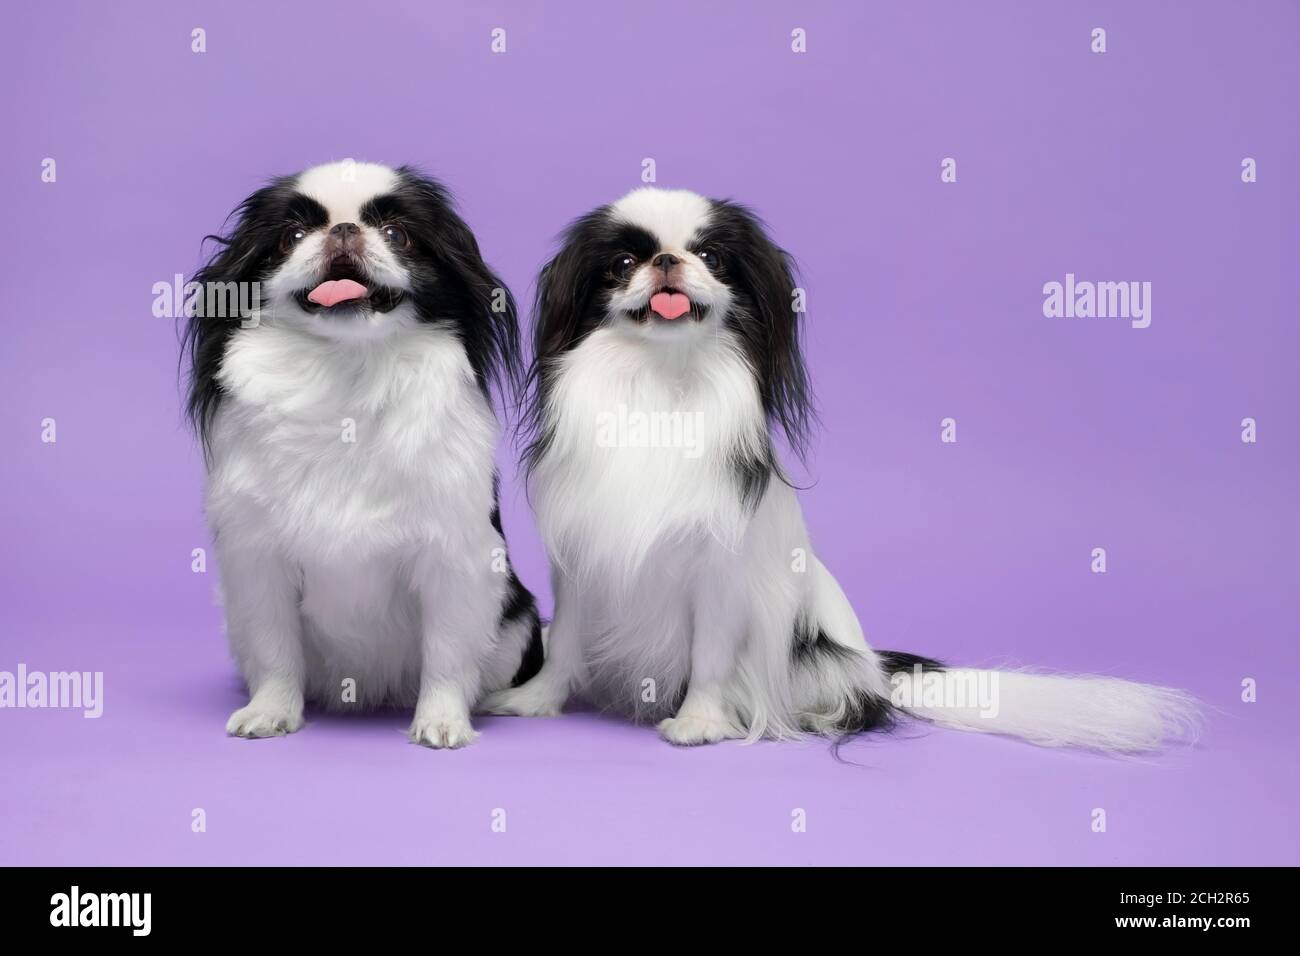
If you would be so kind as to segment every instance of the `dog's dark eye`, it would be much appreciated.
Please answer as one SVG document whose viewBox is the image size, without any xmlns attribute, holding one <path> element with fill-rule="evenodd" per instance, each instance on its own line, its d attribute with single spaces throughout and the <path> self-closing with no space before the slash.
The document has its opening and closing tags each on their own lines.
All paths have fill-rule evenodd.
<svg viewBox="0 0 1300 956">
<path fill-rule="evenodd" d="M 282 251 L 287 253 L 307 236 L 307 230 L 301 226 L 297 225 L 293 225 L 286 228 L 282 235 L 280 246 Z"/>
<path fill-rule="evenodd" d="M 403 249 L 409 247 L 410 243 L 409 237 L 406 231 L 400 226 L 394 224 L 390 224 L 382 227 L 382 232 L 385 238 L 390 244 L 396 248 Z"/>
<path fill-rule="evenodd" d="M 611 275 L 619 279 L 626 279 L 631 273 L 637 265 L 637 259 L 632 255 L 628 253 L 620 253 L 611 261 L 610 268 Z"/>
<path fill-rule="evenodd" d="M 718 252 L 714 247 L 707 247 L 697 251 L 697 256 L 711 271 L 715 271 L 721 266 L 721 257 Z"/>
</svg>

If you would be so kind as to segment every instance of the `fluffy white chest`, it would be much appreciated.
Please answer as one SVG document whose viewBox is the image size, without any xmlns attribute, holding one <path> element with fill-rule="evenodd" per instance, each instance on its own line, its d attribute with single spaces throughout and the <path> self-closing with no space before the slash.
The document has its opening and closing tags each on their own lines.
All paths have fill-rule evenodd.
<svg viewBox="0 0 1300 956">
<path fill-rule="evenodd" d="M 219 376 L 226 393 L 214 427 L 208 508 L 218 534 L 233 523 L 241 524 L 240 536 L 261 538 L 300 565 L 352 563 L 375 557 L 413 556 L 432 543 L 454 548 L 468 531 L 481 532 L 492 509 L 493 453 L 499 428 L 475 381 L 463 348 L 451 332 L 431 325 L 405 330 L 373 343 L 337 343 L 267 325 L 238 332 L 230 344 Z"/>
<path fill-rule="evenodd" d="M 742 534 L 748 516 L 737 489 L 734 466 L 739 457 L 762 453 L 765 427 L 754 379 L 738 350 L 723 334 L 703 336 L 681 349 L 658 354 L 627 341 L 616 331 L 601 329 L 565 357 L 548 402 L 547 413 L 551 442 L 536 472 L 538 519 L 552 557 L 576 577 L 615 566 L 630 573 L 652 552 L 675 540 L 690 549 L 701 534 L 734 546 Z"/>
</svg>

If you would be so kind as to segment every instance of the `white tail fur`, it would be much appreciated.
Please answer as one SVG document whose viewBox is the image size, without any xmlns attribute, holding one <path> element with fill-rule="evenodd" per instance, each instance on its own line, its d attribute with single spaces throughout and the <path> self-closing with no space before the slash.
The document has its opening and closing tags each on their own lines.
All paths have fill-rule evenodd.
<svg viewBox="0 0 1300 956">
<path fill-rule="evenodd" d="M 1194 740 L 1201 720 L 1197 700 L 1181 690 L 1106 677 L 1054 675 L 1027 672 L 953 668 L 940 671 L 900 671 L 892 676 L 892 701 L 908 714 L 946 727 L 1014 736 L 1044 746 L 1077 747 L 1113 753 L 1135 753 L 1158 750 L 1166 743 Z"/>
</svg>

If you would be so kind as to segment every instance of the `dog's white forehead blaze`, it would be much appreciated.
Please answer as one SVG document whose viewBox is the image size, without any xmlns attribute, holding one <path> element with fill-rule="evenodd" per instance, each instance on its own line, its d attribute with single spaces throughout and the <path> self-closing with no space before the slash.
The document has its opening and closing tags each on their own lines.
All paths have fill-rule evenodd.
<svg viewBox="0 0 1300 956">
<path fill-rule="evenodd" d="M 331 224 L 342 222 L 359 222 L 361 207 L 369 200 L 392 191 L 399 181 L 396 171 L 386 165 L 345 160 L 312 167 L 299 175 L 296 184 L 298 191 L 321 203 L 329 213 Z"/>
<path fill-rule="evenodd" d="M 628 194 L 613 204 L 611 211 L 614 217 L 641 227 L 652 233 L 665 249 L 684 249 L 690 241 L 708 222 L 712 209 L 710 201 L 706 198 L 688 190 L 668 190 L 651 187 L 643 187 Z"/>
</svg>

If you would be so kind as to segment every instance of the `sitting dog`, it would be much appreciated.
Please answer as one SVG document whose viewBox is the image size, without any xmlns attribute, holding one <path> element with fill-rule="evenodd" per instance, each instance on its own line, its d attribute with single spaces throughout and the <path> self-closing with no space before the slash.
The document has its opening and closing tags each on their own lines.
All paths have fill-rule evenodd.
<svg viewBox="0 0 1300 956">
<path fill-rule="evenodd" d="M 747 208 L 687 192 L 644 188 L 575 221 L 539 280 L 527 423 L 532 437 L 526 456 L 539 525 L 550 556 L 556 603 L 545 664 L 530 683 L 492 695 L 485 706 L 500 714 L 555 715 L 573 692 L 657 725 L 662 737 L 675 744 L 700 744 L 729 738 L 794 737 L 808 732 L 839 737 L 889 726 L 900 712 L 968 730 L 1006 733 L 1047 745 L 1071 745 L 1117 752 L 1150 750 L 1194 725 L 1196 705 L 1180 691 L 1114 679 L 944 668 L 931 659 L 869 648 L 851 605 L 832 574 L 814 556 L 795 492 L 786 480 L 771 436 L 779 431 L 796 451 L 803 448 L 811 417 L 808 378 L 800 348 L 800 319 L 790 261 Z"/>
<path fill-rule="evenodd" d="M 510 568 L 499 515 L 494 457 L 499 431 L 490 399 L 492 387 L 517 381 L 519 340 L 515 302 L 481 257 L 476 241 L 441 186 L 414 170 L 345 161 L 284 177 L 255 192 L 235 211 L 235 226 L 194 280 L 202 293 L 188 322 L 189 412 L 201 438 L 208 464 L 207 510 L 222 573 L 227 636 L 252 698 L 229 717 L 227 732 L 244 738 L 282 735 L 302 727 L 305 700 L 333 709 L 386 704 L 415 708 L 409 738 L 432 748 L 455 748 L 474 740 L 470 711 L 484 695 L 530 678 L 541 664 L 542 644 L 536 604 Z M 255 314 L 214 314 L 210 292 L 234 286 L 260 303 Z"/>
</svg>

